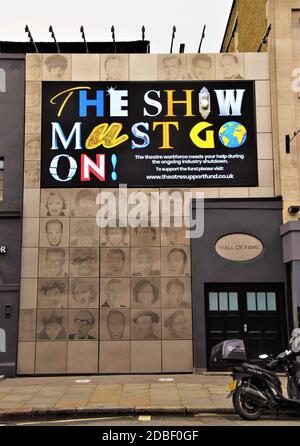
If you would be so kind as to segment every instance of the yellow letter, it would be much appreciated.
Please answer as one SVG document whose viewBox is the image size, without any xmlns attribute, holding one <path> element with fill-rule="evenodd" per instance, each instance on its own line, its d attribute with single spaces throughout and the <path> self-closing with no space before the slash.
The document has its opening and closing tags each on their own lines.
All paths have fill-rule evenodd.
<svg viewBox="0 0 300 446">
<path fill-rule="evenodd" d="M 175 147 L 171 146 L 170 145 L 170 126 L 175 126 L 176 129 L 179 130 L 179 123 L 177 122 L 153 122 L 153 131 L 159 126 L 161 125 L 163 130 L 162 129 L 163 135 L 163 145 L 158 148 L 165 149 L 170 149 Z"/>
<path fill-rule="evenodd" d="M 167 111 L 168 109 L 166 116 L 171 117 L 176 116 L 175 114 L 174 116 L 173 105 L 176 104 L 186 104 L 186 114 L 183 116 L 196 116 L 192 114 L 192 92 L 195 90 L 183 90 L 186 94 L 186 99 L 184 100 L 174 100 L 173 98 L 173 94 L 175 90 L 164 90 L 167 94 Z"/>
<path fill-rule="evenodd" d="M 112 148 L 119 145 L 125 141 L 129 138 L 127 134 L 118 137 L 118 136 L 122 129 L 123 125 L 120 123 L 114 123 L 109 124 L 103 123 L 95 127 L 91 132 L 87 139 L 85 144 L 87 149 L 92 149 L 96 148 L 101 145 L 106 148 Z"/>
<path fill-rule="evenodd" d="M 56 103 L 54 100 L 62 95 L 66 93 L 68 93 L 61 106 L 57 115 L 59 117 L 60 117 L 64 108 L 66 104 L 73 94 L 75 90 L 82 90 L 87 89 L 85 90 L 91 89 L 91 87 L 85 86 L 82 86 L 78 87 L 74 87 L 61 92 L 56 95 L 52 98 L 51 97 L 50 103 L 53 105 L 57 104 Z"/>
<path fill-rule="evenodd" d="M 190 137 L 192 141 L 197 147 L 202 148 L 215 148 L 214 139 L 214 131 L 210 130 L 206 132 L 206 139 L 204 140 L 199 137 L 199 133 L 205 129 L 212 126 L 212 124 L 205 122 L 199 122 L 194 126 L 190 132 Z"/>
</svg>

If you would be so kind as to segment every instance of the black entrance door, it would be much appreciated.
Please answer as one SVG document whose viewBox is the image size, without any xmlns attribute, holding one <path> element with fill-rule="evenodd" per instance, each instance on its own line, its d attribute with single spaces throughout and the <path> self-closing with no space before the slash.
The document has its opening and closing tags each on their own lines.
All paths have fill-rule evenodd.
<svg viewBox="0 0 300 446">
<path fill-rule="evenodd" d="M 275 355 L 288 346 L 282 345 L 284 337 L 282 330 L 284 314 L 284 289 L 282 284 L 209 284 L 205 286 L 206 306 L 207 363 L 209 366 L 209 360 L 211 348 L 218 343 L 226 339 L 243 339 L 245 344 L 248 360 L 255 362 L 259 362 L 258 357 L 261 353 L 266 353 Z"/>
<path fill-rule="evenodd" d="M 18 318 L 19 296 L 19 290 L 9 286 L 3 287 L 0 286 L 0 374 L 9 377 L 15 376 L 16 370 L 17 343 L 18 331 Z"/>
</svg>

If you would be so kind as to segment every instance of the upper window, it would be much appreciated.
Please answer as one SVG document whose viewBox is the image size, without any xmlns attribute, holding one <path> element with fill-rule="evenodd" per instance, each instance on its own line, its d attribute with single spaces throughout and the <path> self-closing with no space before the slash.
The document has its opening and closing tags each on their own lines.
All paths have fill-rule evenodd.
<svg viewBox="0 0 300 446">
<path fill-rule="evenodd" d="M 238 300 L 237 293 L 235 292 L 209 292 L 209 311 L 238 311 Z"/>
<path fill-rule="evenodd" d="M 277 307 L 276 301 L 276 297 L 275 292 L 247 292 L 247 310 L 250 311 L 276 311 Z"/>
</svg>

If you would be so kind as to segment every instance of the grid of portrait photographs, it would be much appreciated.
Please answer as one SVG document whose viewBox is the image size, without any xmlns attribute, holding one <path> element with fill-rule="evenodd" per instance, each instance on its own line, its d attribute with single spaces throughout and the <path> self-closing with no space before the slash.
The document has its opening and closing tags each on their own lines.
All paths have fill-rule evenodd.
<svg viewBox="0 0 300 446">
<path fill-rule="evenodd" d="M 182 54 L 161 54 L 157 56 L 158 78 L 160 80 L 212 80 L 216 79 L 225 80 L 239 80 L 244 79 L 244 58 L 243 54 L 229 53 L 217 55 L 213 54 L 199 54 L 190 54 L 186 55 Z"/>
<path fill-rule="evenodd" d="M 176 372 L 176 360 L 180 371 L 180 358 L 173 359 L 177 344 L 192 349 L 192 322 L 189 239 L 185 238 L 185 227 L 162 227 L 160 217 L 156 217 L 155 226 L 151 226 L 143 220 L 139 224 L 99 227 L 96 218 L 98 208 L 95 204 L 99 189 L 42 189 L 40 203 L 37 291 L 37 309 L 21 309 L 19 342 L 36 342 L 35 373 L 65 372 L 70 373 L 95 373 L 153 371 L 159 372 L 169 368 Z M 164 365 L 162 350 L 172 358 L 172 366 Z"/>
</svg>

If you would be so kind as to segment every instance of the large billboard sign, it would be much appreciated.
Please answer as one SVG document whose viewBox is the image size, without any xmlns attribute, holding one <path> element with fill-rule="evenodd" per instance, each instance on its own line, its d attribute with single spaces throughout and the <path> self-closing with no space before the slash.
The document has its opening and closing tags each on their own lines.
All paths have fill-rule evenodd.
<svg viewBox="0 0 300 446">
<path fill-rule="evenodd" d="M 258 186 L 254 81 L 161 82 L 43 82 L 42 111 L 42 130 L 41 187 L 51 188 L 96 187 L 116 187 L 120 184 L 126 184 L 130 187 L 201 187 Z"/>
</svg>

